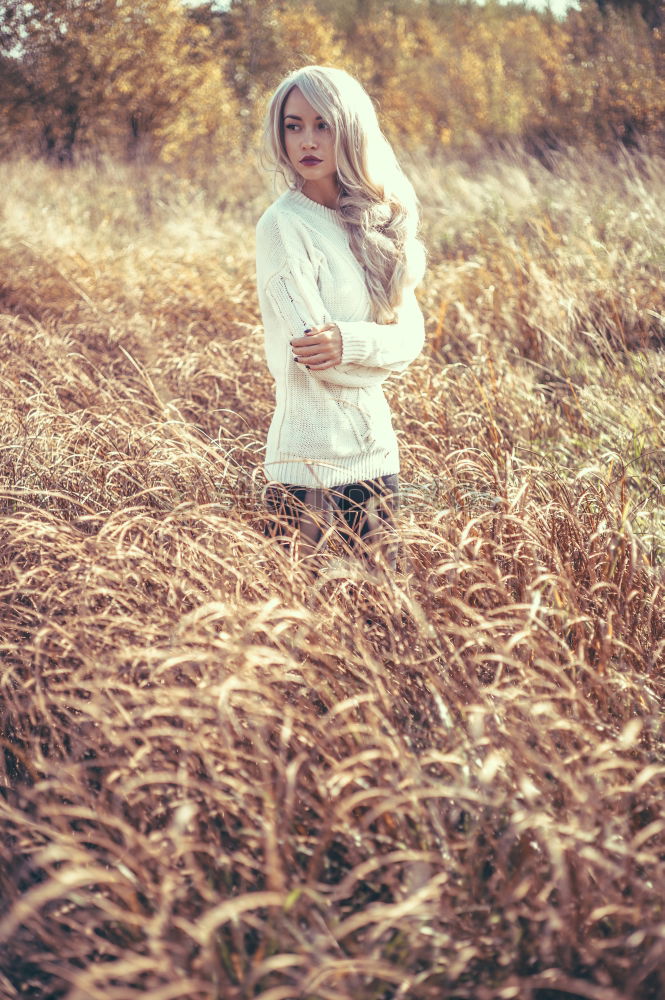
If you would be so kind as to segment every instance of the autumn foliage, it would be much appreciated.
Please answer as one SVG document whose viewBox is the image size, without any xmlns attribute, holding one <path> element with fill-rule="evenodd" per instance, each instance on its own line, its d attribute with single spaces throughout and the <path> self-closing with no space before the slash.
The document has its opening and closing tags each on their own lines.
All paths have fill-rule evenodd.
<svg viewBox="0 0 665 1000">
<path fill-rule="evenodd" d="M 665 46 L 659 4 L 597 3 L 587 0 L 561 20 L 517 4 L 480 6 L 456 0 L 320 3 L 297 3 L 292 0 L 236 0 L 228 6 L 208 2 L 183 6 L 179 0 L 85 0 L 40 0 L 31 4 L 7 3 L 0 8 L 0 149 L 44 153 L 62 161 L 108 152 L 130 158 L 157 158 L 189 169 L 254 145 L 266 95 L 285 72 L 306 61 L 345 66 L 360 77 L 380 104 L 386 129 L 402 146 L 475 150 L 492 141 L 523 140 L 537 146 L 660 142 L 665 120 Z"/>
</svg>

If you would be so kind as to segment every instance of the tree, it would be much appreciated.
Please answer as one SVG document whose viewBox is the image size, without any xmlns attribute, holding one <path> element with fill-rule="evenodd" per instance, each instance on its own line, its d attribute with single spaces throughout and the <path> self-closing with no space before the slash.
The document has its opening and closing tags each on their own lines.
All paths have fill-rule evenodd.
<svg viewBox="0 0 665 1000">
<path fill-rule="evenodd" d="M 605 11 L 609 8 L 613 8 L 620 11 L 637 10 L 649 28 L 653 29 L 661 27 L 665 22 L 665 6 L 662 0 L 596 0 L 597 5 L 601 12 Z"/>
<path fill-rule="evenodd" d="M 665 80 L 659 70 L 658 62 L 657 31 L 650 31 L 634 4 L 621 11 L 610 4 L 601 15 L 595 2 L 586 2 L 577 10 L 570 11 L 567 22 L 570 37 L 568 48 L 568 106 L 559 108 L 561 118 L 568 121 L 578 135 L 585 134 L 596 143 L 612 145 L 618 140 L 628 145 L 635 143 L 638 137 L 661 133 L 665 119 Z"/>
<path fill-rule="evenodd" d="M 222 63 L 230 75 L 228 81 L 233 87 L 242 106 L 242 113 L 248 123 L 257 124 L 263 115 L 266 96 L 286 73 L 308 63 L 322 63 L 340 65 L 344 62 L 343 49 L 331 23 L 310 3 L 290 3 L 285 0 L 234 0 L 229 9 L 218 15 L 222 25 L 221 42 Z"/>
<path fill-rule="evenodd" d="M 47 155 L 69 162 L 79 150 L 107 148 L 133 155 L 145 150 L 166 159 L 174 159 L 182 147 L 217 134 L 223 122 L 231 123 L 235 118 L 235 101 L 224 81 L 219 63 L 211 58 L 208 29 L 190 20 L 178 0 L 34 0 L 28 4 L 5 4 L 0 13 L 0 38 L 17 81 L 10 99 L 14 115 L 31 122 L 40 147 Z"/>
</svg>

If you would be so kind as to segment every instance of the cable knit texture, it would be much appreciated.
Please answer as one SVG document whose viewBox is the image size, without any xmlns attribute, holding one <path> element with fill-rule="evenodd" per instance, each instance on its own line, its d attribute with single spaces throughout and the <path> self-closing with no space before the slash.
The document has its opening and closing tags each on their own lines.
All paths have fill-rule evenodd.
<svg viewBox="0 0 665 1000">
<path fill-rule="evenodd" d="M 412 287 L 406 288 L 396 324 L 384 325 L 371 322 L 371 307 L 362 268 L 350 250 L 347 234 L 337 212 L 308 199 L 301 191 L 287 190 L 262 214 L 256 229 L 257 280 L 259 300 L 264 325 L 266 358 L 275 383 L 275 411 L 268 431 L 264 469 L 268 480 L 309 487 L 332 487 L 400 472 L 398 445 L 382 384 L 391 375 L 400 375 L 419 354 L 424 346 L 424 320 Z M 295 360 L 290 340 L 305 335 L 305 329 L 337 322 L 343 341 L 342 360 L 337 366 L 320 371 L 309 371 Z"/>
</svg>

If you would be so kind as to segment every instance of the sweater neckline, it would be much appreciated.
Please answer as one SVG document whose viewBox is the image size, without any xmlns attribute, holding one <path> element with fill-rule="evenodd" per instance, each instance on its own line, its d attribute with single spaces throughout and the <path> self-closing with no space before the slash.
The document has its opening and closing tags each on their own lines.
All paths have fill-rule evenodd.
<svg viewBox="0 0 665 1000">
<path fill-rule="evenodd" d="M 297 205 L 310 211 L 320 218 L 325 219 L 338 225 L 342 225 L 339 212 L 335 209 L 331 209 L 311 199 L 298 189 L 293 188 L 289 190 L 290 196 Z"/>
</svg>

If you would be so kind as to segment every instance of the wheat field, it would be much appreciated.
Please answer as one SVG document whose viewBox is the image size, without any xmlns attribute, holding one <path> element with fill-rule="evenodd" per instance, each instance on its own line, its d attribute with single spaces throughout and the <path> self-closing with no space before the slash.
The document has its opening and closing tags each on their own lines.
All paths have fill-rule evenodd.
<svg viewBox="0 0 665 1000">
<path fill-rule="evenodd" d="M 665 995 L 664 676 L 665 302 L 665 163 L 653 157 L 559 154 L 546 166 L 514 149 L 469 163 L 409 157 L 406 164 L 421 197 L 430 268 L 420 294 L 427 321 L 427 347 L 404 378 L 386 383 L 402 456 L 399 571 L 393 579 L 338 558 L 314 585 L 291 554 L 264 536 L 262 452 L 273 403 L 253 276 L 253 224 L 272 196 L 270 182 L 245 166 L 193 180 L 110 163 L 59 170 L 27 160 L 1 164 L 0 271 L 0 635 L 1 681 L 0 996 L 5 1000 L 247 1000 L 657 1000 Z"/>
</svg>

